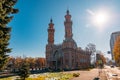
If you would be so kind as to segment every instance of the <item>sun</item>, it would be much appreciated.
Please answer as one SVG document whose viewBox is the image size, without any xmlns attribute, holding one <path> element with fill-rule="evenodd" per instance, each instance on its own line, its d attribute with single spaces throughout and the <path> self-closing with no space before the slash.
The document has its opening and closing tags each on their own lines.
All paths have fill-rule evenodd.
<svg viewBox="0 0 120 80">
<path fill-rule="evenodd" d="M 104 29 L 105 28 L 107 23 L 108 23 L 109 17 L 108 13 L 104 11 L 99 11 L 101 12 L 98 12 L 94 14 L 92 20 L 93 20 L 93 24 L 96 25 L 94 26 L 100 29 Z"/>
<path fill-rule="evenodd" d="M 101 25 L 105 24 L 108 20 L 108 15 L 105 13 L 101 12 L 94 15 L 94 20 L 97 25 Z"/>
<path fill-rule="evenodd" d="M 105 8 L 107 9 L 101 8 L 97 10 L 94 10 L 94 11 L 90 9 L 86 9 L 87 13 L 90 14 L 89 18 L 88 18 L 90 23 L 89 23 L 91 27 L 97 30 L 98 31 L 102 32 L 105 31 L 109 26 L 111 21 L 112 23 L 112 20 L 111 20 L 113 16 L 112 17 L 112 13 L 109 9 Z M 89 26 L 89 25 L 88 24 L 88 26 Z"/>
</svg>

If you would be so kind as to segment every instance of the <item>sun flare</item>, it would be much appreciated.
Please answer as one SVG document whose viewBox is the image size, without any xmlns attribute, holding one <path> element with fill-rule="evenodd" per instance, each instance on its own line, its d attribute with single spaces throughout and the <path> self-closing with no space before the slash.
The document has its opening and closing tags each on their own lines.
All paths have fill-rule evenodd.
<svg viewBox="0 0 120 80">
<path fill-rule="evenodd" d="M 109 14 L 107 12 L 103 11 L 100 11 L 96 13 L 95 12 L 92 18 L 93 24 L 94 26 L 101 30 L 104 30 L 107 26 L 109 19 Z"/>
<path fill-rule="evenodd" d="M 97 13 L 99 14 L 95 14 L 94 19 L 95 23 L 99 26 L 105 24 L 108 20 L 108 15 L 105 13 Z"/>
</svg>

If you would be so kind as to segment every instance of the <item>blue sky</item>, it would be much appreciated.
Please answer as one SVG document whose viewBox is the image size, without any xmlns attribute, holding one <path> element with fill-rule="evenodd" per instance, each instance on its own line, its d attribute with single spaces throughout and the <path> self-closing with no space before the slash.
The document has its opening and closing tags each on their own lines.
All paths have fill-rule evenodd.
<svg viewBox="0 0 120 80">
<path fill-rule="evenodd" d="M 120 0 L 18 0 L 18 1 L 15 7 L 19 9 L 19 13 L 14 15 L 14 18 L 9 24 L 12 28 L 10 43 L 10 48 L 13 48 L 11 54 L 10 52 L 10 56 L 23 56 L 23 55 L 31 57 L 45 57 L 45 47 L 47 43 L 47 34 L 48 36 L 47 30 L 50 19 L 52 17 L 55 29 L 55 44 L 61 44 L 64 39 L 64 17 L 66 14 L 66 10 L 69 9 L 71 16 L 72 14 L 73 27 L 72 25 L 73 31 L 73 37 L 75 41 L 76 41 L 78 46 L 83 48 L 84 49 L 87 45 L 89 43 L 94 43 L 96 46 L 97 50 L 100 50 L 105 53 L 106 56 L 111 56 L 106 54 L 108 50 L 110 50 L 109 44 L 110 38 L 111 33 L 120 30 L 120 21 L 119 23 L 120 17 L 120 11 L 119 6 Z M 104 26 L 102 30 L 95 25 L 90 21 L 94 19 L 91 19 L 91 16 L 92 18 L 91 12 L 93 13 L 97 12 L 98 11 L 104 12 L 103 11 L 107 12 L 109 19 Z"/>
</svg>

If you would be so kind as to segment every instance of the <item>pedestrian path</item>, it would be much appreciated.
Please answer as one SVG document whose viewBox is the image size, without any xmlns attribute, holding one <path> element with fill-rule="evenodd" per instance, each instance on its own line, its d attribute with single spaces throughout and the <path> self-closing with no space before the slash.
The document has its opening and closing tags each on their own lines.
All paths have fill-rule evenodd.
<svg viewBox="0 0 120 80">
<path fill-rule="evenodd" d="M 107 78 L 106 74 L 105 69 L 102 69 L 102 71 L 99 76 L 100 80 L 107 80 Z"/>
<path fill-rule="evenodd" d="M 80 76 L 78 77 L 76 77 L 70 80 L 92 80 L 96 77 L 98 76 L 98 69 L 92 69 L 89 71 L 81 71 L 83 70 L 77 71 L 70 71 L 73 73 L 80 73 Z"/>
<path fill-rule="evenodd" d="M 89 71 L 80 71 L 82 70 L 78 71 L 71 71 L 71 73 L 80 73 L 80 76 L 78 77 L 76 77 L 70 80 L 95 80 L 95 78 L 101 78 L 98 80 L 107 80 L 106 75 L 104 70 L 104 68 L 100 74 L 99 73 L 99 69 L 92 69 Z"/>
</svg>

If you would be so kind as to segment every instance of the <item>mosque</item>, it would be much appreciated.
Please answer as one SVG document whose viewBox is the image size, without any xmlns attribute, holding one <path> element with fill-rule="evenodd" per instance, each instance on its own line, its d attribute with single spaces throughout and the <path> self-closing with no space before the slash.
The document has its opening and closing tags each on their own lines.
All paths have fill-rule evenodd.
<svg viewBox="0 0 120 80">
<path fill-rule="evenodd" d="M 66 12 L 64 24 L 65 30 L 65 38 L 62 43 L 58 45 L 59 44 L 54 44 L 54 34 L 55 30 L 54 28 L 54 24 L 51 18 L 48 29 L 48 43 L 46 45 L 46 66 L 47 68 L 56 69 L 81 69 L 90 67 L 90 55 L 88 51 L 84 50 L 77 46 L 77 45 L 74 39 L 73 38 L 72 27 L 72 23 L 73 23 L 71 19 L 71 15 L 70 14 L 68 9 Z"/>
</svg>

